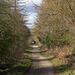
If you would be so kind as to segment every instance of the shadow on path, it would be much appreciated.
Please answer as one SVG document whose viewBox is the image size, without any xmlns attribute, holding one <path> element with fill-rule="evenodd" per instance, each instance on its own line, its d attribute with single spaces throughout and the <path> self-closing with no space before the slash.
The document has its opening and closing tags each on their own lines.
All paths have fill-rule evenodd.
<svg viewBox="0 0 75 75">
<path fill-rule="evenodd" d="M 32 47 L 34 48 L 31 52 L 27 52 L 32 54 L 32 63 L 31 67 L 26 74 L 23 75 L 54 75 L 54 69 L 53 71 L 54 67 L 53 68 L 52 63 L 45 57 L 41 54 L 38 47 Z M 50 60 L 54 59 L 55 58 L 51 58 Z"/>
<path fill-rule="evenodd" d="M 54 75 L 53 72 L 53 68 L 55 67 L 44 67 L 40 68 L 35 68 L 37 69 L 31 68 L 31 70 L 29 70 L 27 74 L 24 75 Z"/>
</svg>

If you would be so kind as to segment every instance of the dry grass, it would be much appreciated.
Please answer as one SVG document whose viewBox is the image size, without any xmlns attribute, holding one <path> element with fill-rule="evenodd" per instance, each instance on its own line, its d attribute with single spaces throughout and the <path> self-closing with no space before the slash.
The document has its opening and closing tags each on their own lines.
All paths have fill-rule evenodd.
<svg viewBox="0 0 75 75">
<path fill-rule="evenodd" d="M 42 52 L 48 59 L 55 58 L 51 60 L 50 61 L 55 65 L 56 69 L 56 72 L 60 74 L 58 75 L 75 75 L 70 73 L 73 72 L 71 73 L 75 73 L 75 54 L 74 50 L 73 50 L 70 48 L 66 46 L 62 47 L 64 48 L 57 48 L 51 49 L 53 48 L 49 49 L 48 49 L 44 47 L 42 49 L 43 51 Z"/>
</svg>

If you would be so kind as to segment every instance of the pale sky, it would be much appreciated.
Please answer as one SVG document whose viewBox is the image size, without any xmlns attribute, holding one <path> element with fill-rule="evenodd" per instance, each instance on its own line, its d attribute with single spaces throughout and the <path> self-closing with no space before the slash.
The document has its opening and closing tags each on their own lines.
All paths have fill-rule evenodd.
<svg viewBox="0 0 75 75">
<path fill-rule="evenodd" d="M 28 19 L 28 22 L 27 23 L 31 23 L 31 24 L 27 25 L 29 29 L 30 28 L 30 29 L 33 28 L 34 26 L 33 27 L 35 20 L 37 14 L 34 8 L 34 4 L 40 5 L 40 3 L 42 2 L 42 0 L 22 0 L 23 1 L 23 3 L 21 3 L 23 5 L 25 4 L 27 8 L 27 14 L 28 14 L 27 20 Z M 24 2 L 25 2 L 25 3 Z"/>
</svg>

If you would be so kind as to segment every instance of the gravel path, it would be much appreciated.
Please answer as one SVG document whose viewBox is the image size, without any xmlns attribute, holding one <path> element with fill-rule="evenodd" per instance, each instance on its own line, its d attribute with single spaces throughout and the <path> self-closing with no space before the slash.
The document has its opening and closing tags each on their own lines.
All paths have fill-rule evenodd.
<svg viewBox="0 0 75 75">
<path fill-rule="evenodd" d="M 53 67 L 50 61 L 48 60 L 47 59 L 47 58 L 43 56 L 40 52 L 38 47 L 36 46 L 32 47 L 35 48 L 31 51 L 32 55 L 32 65 L 30 69 L 29 70 L 25 75 L 54 75 Z"/>
</svg>

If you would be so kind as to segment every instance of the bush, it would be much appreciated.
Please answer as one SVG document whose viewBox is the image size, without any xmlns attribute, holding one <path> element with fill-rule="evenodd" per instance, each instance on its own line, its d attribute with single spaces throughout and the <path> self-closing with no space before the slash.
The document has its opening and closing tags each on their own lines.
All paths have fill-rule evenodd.
<svg viewBox="0 0 75 75">
<path fill-rule="evenodd" d="M 28 28 L 25 26 L 26 20 L 24 22 L 23 17 L 20 13 L 18 9 L 14 10 L 11 9 L 12 5 L 11 6 L 9 2 L 1 1 L 0 2 L 0 64 L 3 63 L 7 64 L 8 63 L 15 63 L 13 62 L 18 63 L 19 63 L 19 62 L 22 57 L 22 55 L 25 51 L 25 50 L 29 45 L 28 46 L 28 41 L 30 36 L 30 32 Z"/>
</svg>

